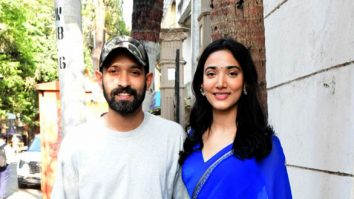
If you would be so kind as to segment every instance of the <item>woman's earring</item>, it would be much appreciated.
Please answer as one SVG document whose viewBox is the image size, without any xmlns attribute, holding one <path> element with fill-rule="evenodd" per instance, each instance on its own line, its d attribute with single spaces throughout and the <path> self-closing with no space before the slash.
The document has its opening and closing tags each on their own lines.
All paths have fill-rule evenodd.
<svg viewBox="0 0 354 199">
<path fill-rule="evenodd" d="M 202 96 L 205 96 L 205 92 L 204 92 L 203 88 L 200 88 L 200 92 Z"/>
<path fill-rule="evenodd" d="M 244 85 L 244 87 L 243 91 L 244 95 L 247 95 L 246 85 Z"/>
</svg>

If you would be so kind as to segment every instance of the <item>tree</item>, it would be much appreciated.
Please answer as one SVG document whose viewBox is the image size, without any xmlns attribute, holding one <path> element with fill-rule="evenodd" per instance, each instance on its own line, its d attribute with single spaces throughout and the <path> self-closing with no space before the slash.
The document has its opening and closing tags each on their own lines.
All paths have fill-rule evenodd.
<svg viewBox="0 0 354 199">
<path fill-rule="evenodd" d="M 52 20 L 54 14 L 50 11 L 54 8 L 50 1 L 46 1 L 42 0 L 34 1 L 27 0 L 23 1 L 19 0 L 4 0 L 0 2 L 0 76 L 3 76 L 0 80 L 0 119 L 7 113 L 14 113 L 20 116 L 21 120 L 33 128 L 38 124 L 37 118 L 38 108 L 38 97 L 35 90 L 35 83 L 51 81 L 56 78 L 56 70 L 55 43 L 54 24 Z"/>
<path fill-rule="evenodd" d="M 136 38 L 136 39 L 155 42 L 159 42 L 159 36 L 161 28 L 161 23 L 163 11 L 163 0 L 133 0 L 132 27 L 132 37 Z"/>
<path fill-rule="evenodd" d="M 128 35 L 129 33 L 123 20 L 122 15 L 122 5 L 121 0 L 98 0 L 93 2 L 87 0 L 83 0 L 83 7 L 82 11 L 83 19 L 83 26 L 85 50 L 85 63 L 87 70 L 93 71 L 90 69 L 98 69 L 98 64 L 101 51 L 104 42 L 114 36 L 119 35 Z"/>
<path fill-rule="evenodd" d="M 132 37 L 139 40 L 143 42 L 146 48 L 148 53 L 149 61 L 150 69 L 149 67 L 150 72 L 154 73 L 157 57 L 160 51 L 159 44 L 159 36 L 161 28 L 161 23 L 163 12 L 163 0 L 134 0 L 133 4 L 132 23 L 132 29 L 131 33 Z M 143 110 L 148 110 L 150 106 L 152 98 L 152 94 L 151 91 L 148 91 L 143 106 Z"/>
<path fill-rule="evenodd" d="M 105 13 L 105 18 L 104 22 L 105 32 L 107 39 L 108 40 L 117 35 L 126 35 L 130 34 L 123 19 L 122 5 L 122 1 L 120 0 L 104 0 L 104 4 L 106 12 Z"/>
<path fill-rule="evenodd" d="M 258 79 L 261 88 L 260 95 L 260 101 L 266 111 L 267 109 L 267 103 L 266 80 L 265 75 L 266 71 L 265 64 L 265 42 L 264 29 L 263 6 L 263 0 L 250 0 L 246 1 L 242 0 L 231 0 L 227 1 L 221 0 L 212 0 L 210 4 L 212 9 L 210 14 L 211 18 L 212 38 L 214 40 L 223 37 L 231 37 L 244 44 L 250 49 L 253 59 L 255 63 L 259 78 Z"/>
</svg>

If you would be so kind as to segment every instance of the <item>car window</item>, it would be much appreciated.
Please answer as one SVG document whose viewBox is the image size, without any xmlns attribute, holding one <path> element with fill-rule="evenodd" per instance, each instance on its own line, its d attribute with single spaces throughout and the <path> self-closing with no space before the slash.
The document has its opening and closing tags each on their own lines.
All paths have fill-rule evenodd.
<svg viewBox="0 0 354 199">
<path fill-rule="evenodd" d="M 36 152 L 40 152 L 40 141 L 39 137 L 35 137 L 33 141 L 30 146 L 28 151 Z"/>
</svg>

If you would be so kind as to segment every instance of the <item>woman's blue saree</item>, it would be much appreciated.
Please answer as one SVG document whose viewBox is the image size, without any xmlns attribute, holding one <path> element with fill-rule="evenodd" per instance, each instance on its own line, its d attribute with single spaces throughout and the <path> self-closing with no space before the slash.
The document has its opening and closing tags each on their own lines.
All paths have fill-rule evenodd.
<svg viewBox="0 0 354 199">
<path fill-rule="evenodd" d="M 241 160 L 232 155 L 221 161 L 213 170 L 201 188 L 197 198 L 228 199 L 234 198 L 239 199 L 287 199 L 291 198 L 291 191 L 285 164 L 285 158 L 279 139 L 275 136 L 273 136 L 273 144 L 271 153 L 261 161 L 257 161 L 255 158 L 249 159 Z M 203 157 L 201 150 L 194 151 L 185 161 L 182 167 L 182 177 L 191 198 L 196 186 L 201 177 L 207 169 L 221 157 L 232 149 L 232 145 L 231 143 L 208 160 L 205 163 Z"/>
</svg>

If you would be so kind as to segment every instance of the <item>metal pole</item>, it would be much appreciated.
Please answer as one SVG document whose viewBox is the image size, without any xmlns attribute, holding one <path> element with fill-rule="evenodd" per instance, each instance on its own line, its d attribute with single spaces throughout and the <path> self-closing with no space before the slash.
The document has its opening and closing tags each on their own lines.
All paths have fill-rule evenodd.
<svg viewBox="0 0 354 199">
<path fill-rule="evenodd" d="M 175 77 L 175 95 L 176 103 L 175 110 L 176 116 L 175 116 L 177 124 L 178 123 L 180 122 L 179 113 L 180 104 L 179 89 L 179 83 L 180 85 L 179 78 L 179 59 L 180 61 L 179 54 L 179 49 L 176 49 L 176 60 Z"/>
</svg>

